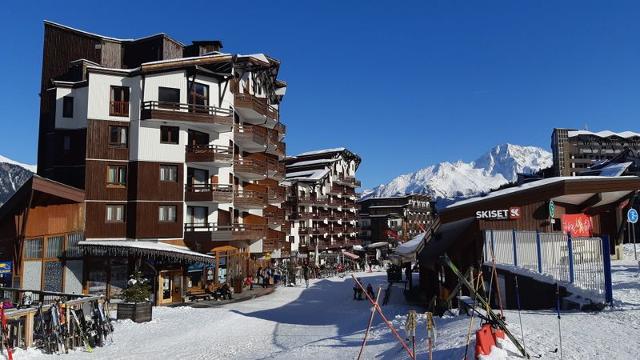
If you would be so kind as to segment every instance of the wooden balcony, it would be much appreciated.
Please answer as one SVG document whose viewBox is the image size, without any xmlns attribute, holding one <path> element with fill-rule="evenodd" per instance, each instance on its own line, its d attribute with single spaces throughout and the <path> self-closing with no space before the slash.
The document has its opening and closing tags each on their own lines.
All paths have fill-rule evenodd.
<svg viewBox="0 0 640 360">
<path fill-rule="evenodd" d="M 275 186 L 277 187 L 268 187 L 268 202 L 271 203 L 283 203 L 286 199 L 286 190 L 284 187 L 280 186 Z"/>
<path fill-rule="evenodd" d="M 188 145 L 186 148 L 186 152 L 185 156 L 186 162 L 199 163 L 216 166 L 229 166 L 233 161 L 233 151 L 230 147 L 211 145 Z"/>
<path fill-rule="evenodd" d="M 236 109 L 244 119 L 244 120 L 253 124 L 265 124 L 269 127 L 275 126 L 279 119 L 279 113 L 276 108 L 268 104 L 267 99 L 254 96 L 254 95 L 242 93 L 236 93 L 234 96 L 234 104 Z"/>
<path fill-rule="evenodd" d="M 341 185 L 352 187 L 359 187 L 361 186 L 361 182 L 353 177 L 351 176 L 345 176 L 334 180 L 335 183 Z"/>
<path fill-rule="evenodd" d="M 185 186 L 185 201 L 197 201 L 223 203 L 231 203 L 233 198 L 233 189 L 232 185 L 222 184 L 194 184 Z"/>
<path fill-rule="evenodd" d="M 298 198 L 293 201 L 296 203 L 300 205 L 321 206 L 327 205 L 328 201 L 330 201 L 326 198 L 321 198 L 310 196 L 302 197 L 304 196 L 299 196 Z"/>
<path fill-rule="evenodd" d="M 212 106 L 178 103 L 154 101 L 146 101 L 142 103 L 141 120 L 152 120 L 171 121 L 193 123 L 204 125 L 208 125 L 217 132 L 227 132 L 232 130 L 233 126 L 233 111 L 229 109 L 225 109 Z"/>
<path fill-rule="evenodd" d="M 130 105 L 129 101 L 110 101 L 110 106 L 109 115 L 111 116 L 128 117 L 129 115 L 129 111 Z"/>
<path fill-rule="evenodd" d="M 265 162 L 259 161 L 254 159 L 240 158 L 236 158 L 234 162 L 234 171 L 236 175 L 245 179 L 250 180 L 259 180 L 267 178 L 267 166 Z"/>
<path fill-rule="evenodd" d="M 267 150 L 268 142 L 268 129 L 262 126 L 246 124 L 234 126 L 234 141 L 247 152 L 263 152 Z"/>
<path fill-rule="evenodd" d="M 256 191 L 240 190 L 236 190 L 234 193 L 234 205 L 239 208 L 248 209 L 264 209 L 267 205 L 267 194 L 263 192 Z"/>
<path fill-rule="evenodd" d="M 266 237 L 267 226 L 256 224 L 240 224 L 236 223 L 231 225 L 221 225 L 214 223 L 184 223 L 184 235 L 185 241 L 190 242 L 213 241 L 256 241 Z"/>
<path fill-rule="evenodd" d="M 286 221 L 285 216 L 285 209 L 270 205 L 265 208 L 263 212 L 263 216 L 267 219 L 267 223 L 271 226 L 281 226 L 285 225 Z"/>
<path fill-rule="evenodd" d="M 285 164 L 280 161 L 277 157 L 264 155 L 263 157 L 267 165 L 268 177 L 272 179 L 283 180 L 285 176 L 286 170 Z M 259 154 L 254 154 L 257 155 Z"/>
<path fill-rule="evenodd" d="M 281 141 L 283 140 L 286 134 L 286 125 L 281 122 L 278 122 L 274 127 L 273 129 L 278 132 L 278 140 Z"/>
<path fill-rule="evenodd" d="M 268 129 L 267 138 L 267 147 L 266 152 L 270 154 L 275 155 L 279 157 L 284 157 L 286 154 L 286 144 L 283 142 L 279 132 L 275 129 Z"/>
</svg>

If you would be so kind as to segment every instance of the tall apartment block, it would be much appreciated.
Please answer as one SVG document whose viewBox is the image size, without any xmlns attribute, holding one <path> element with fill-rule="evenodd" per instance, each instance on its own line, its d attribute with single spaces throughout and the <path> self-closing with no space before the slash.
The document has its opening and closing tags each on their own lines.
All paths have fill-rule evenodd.
<svg viewBox="0 0 640 360">
<path fill-rule="evenodd" d="M 285 189 L 280 183 L 284 179 L 285 127 L 280 120 L 280 105 L 287 85 L 277 78 L 281 62 L 263 54 L 244 55 L 223 53 L 221 41 L 196 41 L 186 45 L 164 34 L 137 39 L 115 39 L 78 30 L 50 22 L 45 22 L 38 160 L 38 175 L 85 190 L 85 236 L 87 241 L 151 241 L 183 246 L 201 253 L 212 253 L 250 255 L 288 256 L 284 208 Z"/>
<path fill-rule="evenodd" d="M 291 228 L 290 242 L 293 251 L 313 256 L 318 263 L 321 254 L 338 254 L 341 249 L 351 249 L 354 245 L 359 244 L 357 219 L 358 209 L 355 189 L 362 184 L 356 178 L 356 172 L 361 161 L 359 156 L 344 148 L 336 148 L 307 152 L 286 159 L 286 181 L 289 188 L 287 198 Z"/>
<path fill-rule="evenodd" d="M 369 198 L 359 201 L 360 209 L 359 215 L 360 235 L 361 240 L 367 245 L 378 242 L 387 242 L 395 244 L 409 240 L 430 227 L 435 218 L 434 207 L 429 196 L 421 194 L 412 194 L 403 196 L 376 198 Z"/>
<path fill-rule="evenodd" d="M 626 131 L 618 133 L 606 130 L 598 132 L 594 132 L 582 130 L 555 128 L 552 134 L 552 140 L 551 145 L 553 156 L 553 174 L 556 176 L 573 176 L 580 175 L 580 173 L 588 171 L 590 167 L 596 163 L 613 159 L 624 151 L 629 149 L 637 153 L 640 149 L 640 133 L 630 131 Z"/>
</svg>

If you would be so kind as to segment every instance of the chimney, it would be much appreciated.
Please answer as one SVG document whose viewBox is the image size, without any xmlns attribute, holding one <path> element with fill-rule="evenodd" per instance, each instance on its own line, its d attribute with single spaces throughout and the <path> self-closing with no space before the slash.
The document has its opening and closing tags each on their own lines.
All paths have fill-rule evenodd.
<svg viewBox="0 0 640 360">
<path fill-rule="evenodd" d="M 204 41 L 192 41 L 192 44 L 184 48 L 184 56 L 186 57 L 199 56 L 207 54 L 213 52 L 217 52 L 221 50 L 223 46 L 221 41 L 217 40 L 208 40 Z"/>
</svg>

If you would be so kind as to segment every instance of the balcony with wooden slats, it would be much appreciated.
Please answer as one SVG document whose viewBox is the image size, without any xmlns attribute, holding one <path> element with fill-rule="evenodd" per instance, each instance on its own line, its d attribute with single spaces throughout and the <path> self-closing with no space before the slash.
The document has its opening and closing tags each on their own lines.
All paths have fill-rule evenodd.
<svg viewBox="0 0 640 360">
<path fill-rule="evenodd" d="M 224 184 L 194 184 L 185 186 L 185 201 L 192 202 L 206 202 L 227 203 L 231 203 L 233 199 L 233 189 L 232 185 Z"/>
<path fill-rule="evenodd" d="M 272 186 L 268 187 L 268 202 L 271 203 L 283 203 L 286 199 L 286 188 L 281 186 L 271 187 Z"/>
<path fill-rule="evenodd" d="M 253 159 L 245 158 L 236 158 L 234 161 L 234 171 L 236 175 L 247 180 L 262 180 L 268 177 L 267 169 L 267 165 L 265 162 Z"/>
<path fill-rule="evenodd" d="M 267 220 L 268 225 L 274 227 L 282 226 L 286 224 L 285 214 L 285 210 L 275 206 L 269 205 L 263 210 L 263 215 Z"/>
<path fill-rule="evenodd" d="M 264 152 L 268 146 L 268 129 L 262 126 L 247 124 L 237 124 L 234 128 L 234 140 L 244 151 L 251 152 Z"/>
<path fill-rule="evenodd" d="M 142 103 L 141 120 L 154 120 L 170 122 L 171 121 L 210 126 L 214 130 L 218 132 L 227 132 L 232 130 L 233 126 L 233 110 L 211 106 L 157 101 L 146 101 Z"/>
<path fill-rule="evenodd" d="M 271 128 L 277 124 L 279 119 L 279 112 L 277 108 L 269 104 L 266 98 L 262 98 L 251 94 L 243 93 L 236 93 L 234 96 L 234 105 L 236 110 L 243 118 L 247 122 L 254 124 L 264 124 Z"/>
<path fill-rule="evenodd" d="M 286 155 L 286 145 L 282 140 L 281 142 L 280 134 L 277 130 L 273 129 L 268 129 L 267 140 L 267 147 L 266 152 L 269 154 L 275 155 L 281 158 Z"/>
<path fill-rule="evenodd" d="M 203 242 L 209 245 L 211 241 L 242 241 L 248 243 L 266 238 L 267 225 L 253 224 L 244 224 L 236 223 L 229 225 L 220 225 L 216 223 L 184 223 L 184 238 L 186 243 Z"/>
<path fill-rule="evenodd" d="M 354 177 L 350 176 L 343 176 L 334 180 L 334 182 L 340 185 L 352 187 L 359 187 L 361 186 L 361 182 Z"/>
<path fill-rule="evenodd" d="M 264 209 L 267 205 L 267 194 L 264 192 L 249 190 L 234 190 L 234 203 L 235 207 L 245 209 Z"/>
<path fill-rule="evenodd" d="M 232 164 L 233 160 L 233 152 L 232 148 L 226 146 L 208 145 L 186 145 L 185 161 L 189 163 L 197 163 L 219 167 L 228 166 Z"/>
</svg>

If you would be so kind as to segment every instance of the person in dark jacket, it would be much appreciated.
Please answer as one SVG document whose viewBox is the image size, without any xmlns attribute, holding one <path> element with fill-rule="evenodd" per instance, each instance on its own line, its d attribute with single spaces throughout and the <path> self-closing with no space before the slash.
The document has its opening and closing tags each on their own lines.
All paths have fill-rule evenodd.
<svg viewBox="0 0 640 360">
<path fill-rule="evenodd" d="M 306 287 L 307 289 L 309 285 L 309 271 L 310 273 L 309 267 L 305 264 L 303 267 L 303 276 L 305 281 Z"/>
<path fill-rule="evenodd" d="M 372 285 L 370 284 L 368 284 L 366 290 L 367 288 L 367 293 L 369 296 L 370 297 L 375 300 L 375 297 Z"/>
</svg>

